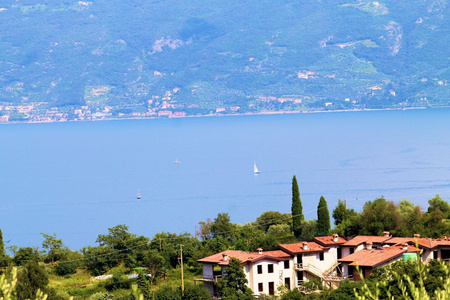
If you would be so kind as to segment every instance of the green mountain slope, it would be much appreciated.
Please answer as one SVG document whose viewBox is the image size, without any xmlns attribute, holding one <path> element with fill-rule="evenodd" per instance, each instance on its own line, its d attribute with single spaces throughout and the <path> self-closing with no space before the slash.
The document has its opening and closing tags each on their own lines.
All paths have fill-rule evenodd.
<svg viewBox="0 0 450 300">
<path fill-rule="evenodd" d="M 10 0 L 0 4 L 0 103 L 16 105 L 45 102 L 48 107 L 77 107 L 87 105 L 92 112 L 110 107 L 113 115 L 119 112 L 155 112 L 166 108 L 193 113 L 207 113 L 219 107 L 239 106 L 241 111 L 273 110 L 298 108 L 303 109 L 376 108 L 402 106 L 448 105 L 450 94 L 448 84 L 450 73 L 450 37 L 449 4 L 447 0 L 420 0 L 402 1 L 386 0 L 367 2 L 357 0 L 251 1 L 182 1 L 166 0 L 142 1 L 138 0 L 52 1 Z M 161 106 L 162 101 L 170 101 L 172 106 Z M 296 103 L 280 99 L 299 99 Z"/>
</svg>

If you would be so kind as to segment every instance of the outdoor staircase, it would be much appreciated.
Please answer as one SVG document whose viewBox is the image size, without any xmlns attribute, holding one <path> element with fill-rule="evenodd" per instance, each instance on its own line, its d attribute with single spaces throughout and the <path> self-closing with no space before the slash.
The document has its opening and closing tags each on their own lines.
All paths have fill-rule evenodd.
<svg viewBox="0 0 450 300">
<path fill-rule="evenodd" d="M 317 277 L 330 287 L 332 288 L 336 288 L 339 286 L 340 282 L 346 279 L 348 277 L 340 275 L 339 275 L 335 268 L 340 268 L 340 264 L 341 263 L 337 262 L 325 271 L 324 272 L 315 266 L 311 264 L 296 264 L 296 270 L 299 271 L 304 271 L 308 272 Z"/>
</svg>

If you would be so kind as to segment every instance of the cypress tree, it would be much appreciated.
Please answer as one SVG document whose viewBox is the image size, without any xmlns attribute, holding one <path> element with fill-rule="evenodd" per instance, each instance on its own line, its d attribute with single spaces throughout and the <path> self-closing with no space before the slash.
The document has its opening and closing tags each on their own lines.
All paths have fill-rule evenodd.
<svg viewBox="0 0 450 300">
<path fill-rule="evenodd" d="M 300 236 L 301 232 L 301 227 L 302 223 L 304 220 L 304 216 L 302 210 L 302 204 L 301 202 L 299 189 L 296 177 L 294 174 L 292 181 L 292 205 L 291 210 L 293 223 L 293 227 L 294 235 L 296 236 Z"/>
<path fill-rule="evenodd" d="M 325 235 L 329 234 L 330 228 L 330 217 L 328 208 L 327 203 L 324 197 L 322 196 L 321 195 L 319 202 L 317 210 L 317 217 L 318 215 L 317 224 L 317 233 L 320 235 Z"/>
<path fill-rule="evenodd" d="M 6 254 L 5 249 L 5 245 L 3 239 L 3 237 L 1 229 L 0 230 L 0 267 L 8 266 L 7 265 L 8 263 Z"/>
<path fill-rule="evenodd" d="M 0 230 L 0 259 L 4 257 L 6 255 L 4 246 L 5 246 L 4 244 L 3 237 L 1 229 Z"/>
</svg>

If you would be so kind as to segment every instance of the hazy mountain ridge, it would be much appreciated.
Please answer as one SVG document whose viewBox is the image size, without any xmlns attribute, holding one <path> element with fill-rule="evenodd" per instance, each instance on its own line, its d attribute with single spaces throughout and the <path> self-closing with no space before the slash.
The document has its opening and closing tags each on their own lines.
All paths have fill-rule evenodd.
<svg viewBox="0 0 450 300">
<path fill-rule="evenodd" d="M 0 17 L 4 24 L 0 30 L 0 101 L 5 103 L 24 104 L 35 102 L 48 102 L 50 106 L 77 106 L 86 105 L 95 110 L 104 106 L 128 108 L 132 111 L 148 111 L 154 103 L 148 104 L 150 99 L 177 101 L 178 110 L 188 110 L 191 105 L 207 110 L 237 105 L 246 110 L 271 109 L 269 105 L 260 102 L 261 97 L 290 97 L 302 100 L 302 107 L 320 109 L 363 107 L 390 107 L 397 104 L 409 106 L 447 105 L 450 98 L 448 84 L 450 69 L 448 50 L 450 43 L 449 5 L 447 0 L 383 1 L 267 1 L 210 1 L 206 4 L 202 1 L 120 1 L 116 0 L 41 2 L 19 0 L 0 5 Z M 273 109 L 290 109 L 277 103 Z"/>
</svg>

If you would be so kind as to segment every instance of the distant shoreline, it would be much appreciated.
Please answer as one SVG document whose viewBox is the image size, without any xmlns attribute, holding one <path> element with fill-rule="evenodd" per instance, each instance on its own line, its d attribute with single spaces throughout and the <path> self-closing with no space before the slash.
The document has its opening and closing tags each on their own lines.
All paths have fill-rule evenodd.
<svg viewBox="0 0 450 300">
<path fill-rule="evenodd" d="M 81 122 L 113 121 L 126 120 L 148 120 L 171 119 L 196 118 L 209 117 L 222 117 L 245 116 L 268 115 L 295 114 L 303 114 L 326 113 L 351 112 L 378 111 L 389 111 L 412 110 L 437 109 L 450 108 L 450 106 L 439 106 L 435 107 L 419 107 L 397 108 L 362 109 L 331 110 L 316 110 L 294 111 L 266 111 L 254 113 L 255 112 L 245 113 L 221 114 L 197 115 L 191 115 L 172 117 L 126 117 L 114 118 L 112 117 L 82 120 L 53 121 L 20 121 L 0 122 L 0 125 L 17 124 L 41 124 L 58 123 Z"/>
</svg>

